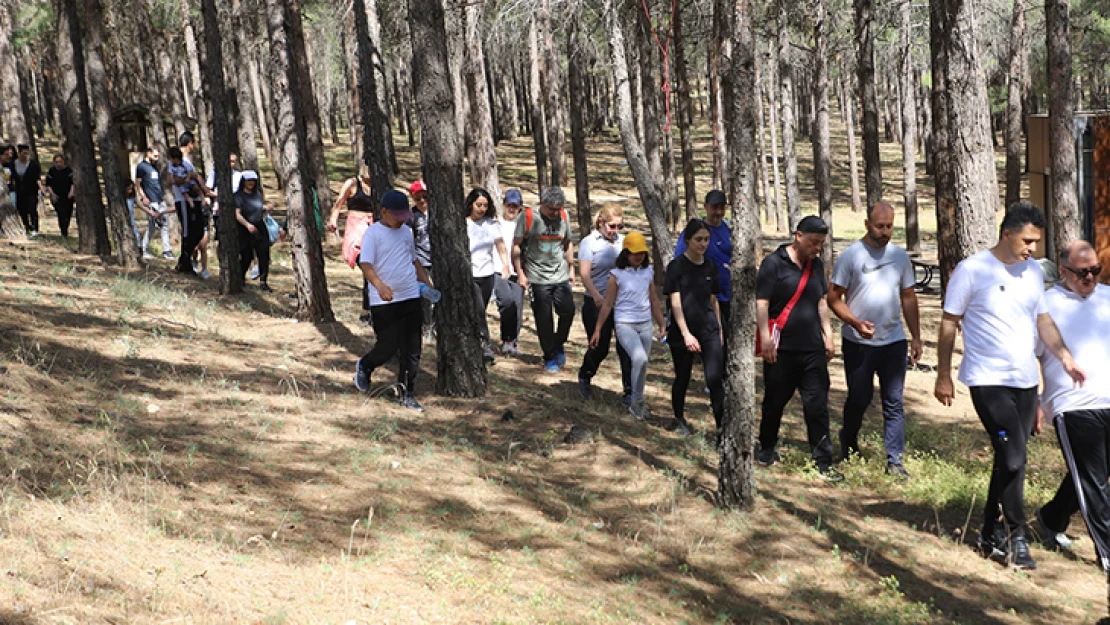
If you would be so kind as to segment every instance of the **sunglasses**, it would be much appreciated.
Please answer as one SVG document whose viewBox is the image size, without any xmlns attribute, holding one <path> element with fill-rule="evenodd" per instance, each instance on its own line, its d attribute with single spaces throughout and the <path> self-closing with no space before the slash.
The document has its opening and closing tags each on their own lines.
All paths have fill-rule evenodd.
<svg viewBox="0 0 1110 625">
<path fill-rule="evenodd" d="M 611 224 L 606 224 L 606 227 L 611 230 L 620 230 L 625 228 L 625 225 L 622 223 L 617 224 L 613 224 L 609 223 Z"/>
<path fill-rule="evenodd" d="M 1071 272 L 1080 279 L 1085 279 L 1089 276 L 1094 277 L 1098 277 L 1102 269 L 1101 265 L 1097 265 L 1093 267 L 1082 269 L 1076 269 L 1064 266 L 1064 268 Z"/>
</svg>

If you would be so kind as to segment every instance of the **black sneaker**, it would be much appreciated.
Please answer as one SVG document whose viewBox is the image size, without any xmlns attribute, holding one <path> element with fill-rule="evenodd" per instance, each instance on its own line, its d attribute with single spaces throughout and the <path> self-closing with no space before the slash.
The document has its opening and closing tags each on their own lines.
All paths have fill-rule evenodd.
<svg viewBox="0 0 1110 625">
<path fill-rule="evenodd" d="M 1058 532 L 1050 528 L 1043 519 L 1042 508 L 1035 509 L 1035 516 L 1037 523 L 1036 529 L 1042 544 L 1050 551 L 1070 551 L 1073 545 L 1073 541 L 1063 532 Z"/>
<path fill-rule="evenodd" d="M 370 371 L 364 369 L 361 363 L 361 359 L 360 361 L 356 361 L 356 372 L 354 378 L 354 382 L 357 389 L 361 392 L 366 392 L 370 390 Z"/>
<path fill-rule="evenodd" d="M 842 442 L 841 447 L 841 460 L 848 460 L 851 456 L 856 455 L 856 456 L 860 455 L 860 449 L 857 441 L 850 442 Z"/>
<path fill-rule="evenodd" d="M 911 474 L 905 469 L 903 465 L 897 464 L 888 464 L 886 468 L 886 474 L 892 477 L 895 481 L 902 482 L 908 482 L 911 478 Z"/>
<path fill-rule="evenodd" d="M 684 420 L 673 419 L 666 429 L 673 431 L 682 436 L 691 436 L 694 432 L 693 428 Z"/>
<path fill-rule="evenodd" d="M 622 398 L 622 404 L 626 407 L 631 407 L 632 403 L 632 396 L 630 390 L 629 392 L 625 392 Z"/>
<path fill-rule="evenodd" d="M 1030 553 L 1025 536 L 1018 535 L 1011 538 L 1010 543 L 1010 566 L 1017 569 L 1026 569 L 1031 570 L 1036 569 L 1037 565 Z"/>
<path fill-rule="evenodd" d="M 591 380 L 587 378 L 579 377 L 578 380 L 578 387 L 581 397 L 586 400 L 589 400 L 593 398 L 593 392 Z"/>
<path fill-rule="evenodd" d="M 779 454 L 772 448 L 767 449 L 761 449 L 757 455 L 757 462 L 760 466 L 767 467 L 773 466 L 780 458 Z"/>
<path fill-rule="evenodd" d="M 412 394 L 405 394 L 399 402 L 401 407 L 420 412 L 424 411 L 423 407 L 417 402 Z"/>
<path fill-rule="evenodd" d="M 845 480 L 845 476 L 831 465 L 818 465 L 818 472 L 824 480 L 830 483 L 838 483 Z"/>
<path fill-rule="evenodd" d="M 1009 556 L 1009 547 L 1006 534 L 1004 530 L 1001 526 L 996 524 L 992 529 L 988 530 L 985 524 L 980 530 L 976 545 L 978 550 L 982 556 L 1000 562 L 1006 562 Z"/>
</svg>

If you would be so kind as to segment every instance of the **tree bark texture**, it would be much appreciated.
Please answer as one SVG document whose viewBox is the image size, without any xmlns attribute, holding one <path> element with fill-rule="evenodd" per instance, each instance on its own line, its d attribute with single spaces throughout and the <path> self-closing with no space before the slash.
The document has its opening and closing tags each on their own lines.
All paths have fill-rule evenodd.
<svg viewBox="0 0 1110 625">
<path fill-rule="evenodd" d="M 1049 132 L 1051 200 L 1050 213 L 1053 249 L 1049 249 L 1049 259 L 1059 262 L 1058 256 L 1068 243 L 1082 238 L 1080 230 L 1076 161 L 1072 67 L 1072 58 L 1070 46 L 1069 1 L 1065 0 L 1045 0 L 1048 83 Z"/>
<path fill-rule="evenodd" d="M 271 134 L 271 128 L 275 127 L 272 121 L 272 108 L 268 100 L 264 98 L 260 79 L 261 54 L 255 52 L 247 60 L 251 89 L 255 107 L 257 122 L 260 132 L 264 150 L 274 172 L 279 190 L 284 187 L 284 181 L 280 159 L 275 137 Z"/>
<path fill-rule="evenodd" d="M 625 37 L 619 13 L 613 4 L 613 0 L 604 0 L 604 18 L 612 61 L 616 95 L 617 118 L 625 154 L 633 175 L 651 230 L 655 254 L 664 268 L 673 258 L 674 243 L 659 192 L 652 178 L 647 159 L 639 140 L 636 136 L 633 122 L 632 95 L 625 46 Z"/>
<path fill-rule="evenodd" d="M 229 143 L 230 133 L 226 110 L 226 85 L 220 23 L 215 0 L 202 0 L 202 18 L 204 23 L 207 66 L 206 79 L 202 86 L 211 105 L 213 114 L 212 144 L 218 201 L 221 208 L 217 227 L 224 235 L 218 249 L 220 265 L 219 278 L 221 294 L 237 294 L 243 292 L 244 276 L 240 261 L 238 245 L 238 225 L 233 194 Z M 233 0 L 232 9 L 236 20 L 230 25 L 234 29 L 241 25 L 241 6 L 239 0 Z M 251 110 L 251 103 L 247 99 L 241 108 Z"/>
<path fill-rule="evenodd" d="M 423 176 L 429 188 L 430 224 L 431 243 L 436 255 L 436 280 L 444 295 L 437 305 L 437 393 L 448 396 L 477 397 L 485 395 L 487 388 L 487 374 L 482 362 L 481 339 L 478 329 L 479 314 L 474 301 L 467 232 L 463 211 L 462 162 L 463 149 L 455 125 L 455 101 L 452 97 L 452 84 L 449 76 L 443 8 L 440 0 L 410 0 L 408 18 L 413 45 L 412 72 L 420 78 L 414 81 L 414 97 L 421 133 Z"/>
<path fill-rule="evenodd" d="M 773 209 L 770 185 L 770 175 L 767 160 L 768 156 L 766 134 L 766 127 L 764 107 L 762 79 L 757 61 L 756 66 L 756 97 L 755 101 L 756 107 L 758 129 L 757 127 L 761 183 L 761 193 L 763 205 L 763 220 L 767 223 L 771 222 Z"/>
<path fill-rule="evenodd" d="M 546 126 L 544 118 L 543 94 L 541 80 L 543 60 L 540 50 L 538 19 L 534 18 L 530 21 L 529 32 L 529 100 L 531 112 L 531 130 L 533 138 L 535 160 L 537 171 L 537 188 L 542 189 L 550 185 L 550 181 L 547 154 Z"/>
<path fill-rule="evenodd" d="M 469 102 L 467 120 L 467 146 L 472 182 L 486 189 L 491 195 L 497 216 L 502 214 L 502 196 L 499 180 L 497 159 L 493 137 L 493 122 L 482 43 L 482 4 L 470 3 L 465 10 L 464 81 Z"/>
<path fill-rule="evenodd" d="M 234 63 L 236 73 L 233 78 L 235 82 L 235 92 L 239 103 L 238 134 L 241 168 L 255 171 L 259 170 L 256 131 L 257 119 L 250 74 L 251 60 L 254 56 L 253 28 L 248 26 L 251 16 L 246 15 L 243 9 L 243 0 L 232 0 L 231 6 L 232 16 L 232 35 L 237 53 Z M 216 154 L 217 164 L 221 162 Z"/>
<path fill-rule="evenodd" d="M 568 32 L 568 74 L 569 81 L 572 155 L 574 170 L 577 219 L 581 237 L 587 236 L 591 231 L 593 222 L 589 194 L 589 180 L 586 147 L 586 122 L 584 118 L 586 108 L 585 95 L 585 78 L 582 66 L 586 50 L 581 37 L 581 32 L 576 21 L 572 20 L 567 24 Z"/>
<path fill-rule="evenodd" d="M 379 17 L 378 0 L 364 0 L 366 12 L 372 67 L 375 85 L 376 107 L 374 111 L 374 119 L 381 127 L 378 135 L 380 143 L 376 149 L 380 150 L 384 155 L 391 168 L 390 179 L 398 173 L 396 165 L 396 156 L 393 143 L 392 128 L 390 122 L 390 102 L 388 84 L 388 75 L 382 49 L 381 21 Z"/>
<path fill-rule="evenodd" d="M 755 287 L 758 264 L 762 257 L 759 212 L 755 197 L 756 174 L 755 111 L 756 103 L 754 11 L 750 0 L 714 0 L 715 11 L 728 12 L 728 31 L 732 38 L 731 46 L 726 48 L 722 64 L 725 68 L 723 86 L 729 145 L 731 187 L 728 192 L 734 207 L 731 281 L 734 291 L 728 330 L 730 347 L 726 355 L 728 374 L 725 381 L 725 412 L 719 437 L 718 502 L 722 507 L 749 510 L 754 506 L 756 491 L 753 466 L 755 442 L 756 387 L 755 338 L 756 323 Z"/>
<path fill-rule="evenodd" d="M 111 253 L 103 204 L 97 177 L 96 155 L 92 136 L 90 107 L 86 82 L 85 63 L 80 25 L 83 20 L 79 15 L 75 0 L 59 0 L 55 6 L 57 40 L 56 51 L 58 59 L 62 125 L 65 137 L 64 152 L 73 169 L 75 204 L 78 229 L 78 252 L 85 254 L 93 254 L 104 257 Z"/>
<path fill-rule="evenodd" d="M 856 136 L 855 131 L 856 109 L 853 97 L 853 91 L 851 87 L 851 79 L 845 76 L 847 68 L 842 65 L 840 80 L 839 98 L 847 136 L 849 159 L 851 198 L 853 212 L 861 212 L 862 206 L 859 184 L 858 159 Z"/>
<path fill-rule="evenodd" d="M 903 163 L 903 189 L 906 249 L 911 252 L 920 252 L 920 239 L 918 218 L 916 179 L 916 135 L 917 125 L 915 73 L 912 52 L 912 0 L 903 0 L 900 10 L 901 16 L 901 44 L 900 65 L 901 95 L 900 99 L 901 135 Z"/>
<path fill-rule="evenodd" d="M 828 54 L 826 0 L 814 0 L 813 6 L 814 32 L 814 95 L 815 109 L 812 139 L 814 158 L 814 173 L 820 217 L 825 221 L 829 228 L 822 251 L 822 259 L 825 266 L 826 280 L 831 277 L 834 247 L 831 175 L 831 160 L 830 143 Z"/>
<path fill-rule="evenodd" d="M 660 83 L 657 71 L 658 63 L 655 57 L 657 49 L 653 41 L 649 23 L 640 11 L 636 9 L 630 32 L 635 33 L 636 53 L 641 76 L 639 100 L 643 107 L 643 122 L 641 128 L 642 145 L 651 176 L 650 180 L 663 198 L 663 170 L 660 150 L 661 146 L 660 124 L 662 119 L 659 87 Z"/>
<path fill-rule="evenodd" d="M 120 146 L 113 129 L 108 88 L 108 78 L 103 55 L 103 23 L 104 8 L 100 0 L 85 0 L 85 23 L 87 27 L 85 46 L 89 95 L 95 117 L 95 133 L 107 204 L 107 214 L 111 224 L 111 232 L 115 247 L 114 260 L 126 269 L 135 269 L 141 266 L 139 245 L 132 228 L 132 220 L 127 206 L 123 185 L 124 180 L 131 177 L 129 172 L 122 172 L 118 158 Z"/>
<path fill-rule="evenodd" d="M 298 78 L 296 85 L 299 90 L 300 114 L 303 118 L 310 177 L 308 185 L 315 190 L 320 212 L 325 219 L 330 215 L 333 201 L 330 187 L 318 106 L 315 96 L 309 61 L 307 54 L 301 16 L 300 0 L 287 0 L 289 7 L 289 48 Z M 310 216 L 313 209 L 311 200 L 307 209 Z M 315 223 L 313 218 L 305 223 Z M 314 237 L 319 241 L 319 233 Z M 331 313 L 329 302 L 328 313 Z"/>
<path fill-rule="evenodd" d="M 0 114 L 3 120 L 7 138 L 16 144 L 30 144 L 32 138 L 30 126 L 22 108 L 21 89 L 17 68 L 15 50 L 12 43 L 13 31 L 14 0 L 0 0 L 0 101 L 3 105 Z"/>
<path fill-rule="evenodd" d="M 358 97 L 357 101 L 360 120 L 360 132 L 363 140 L 361 150 L 362 159 L 368 166 L 371 179 L 371 196 L 374 206 L 378 206 L 382 195 L 392 187 L 392 169 L 387 154 L 380 149 L 384 142 L 380 117 L 382 113 L 377 104 L 378 100 L 377 92 L 379 87 L 373 68 L 373 63 L 366 9 L 363 0 L 353 0 L 353 9 L 356 53 L 355 66 L 358 72 L 357 85 Z"/>
<path fill-rule="evenodd" d="M 1023 97 L 1028 77 L 1028 39 L 1026 31 L 1026 16 L 1027 4 L 1025 0 L 1014 0 L 1010 34 L 1009 60 L 1007 80 L 1006 136 L 1005 140 L 1006 148 L 1006 189 L 1005 204 L 1008 206 L 1021 200 L 1022 155 L 1023 112 Z"/>
<path fill-rule="evenodd" d="M 210 127 L 211 122 L 209 104 L 204 100 L 203 91 L 200 87 L 202 79 L 200 53 L 198 48 L 196 34 L 191 17 L 188 0 L 181 0 L 181 12 L 184 36 L 189 72 L 189 78 L 193 90 L 192 99 L 197 122 L 197 130 L 200 153 L 194 152 L 191 157 L 196 168 L 200 171 L 204 171 L 206 167 L 211 165 L 213 161 Z"/>
<path fill-rule="evenodd" d="M 539 0 L 539 21 L 538 26 L 541 39 L 542 64 L 541 82 L 544 98 L 545 120 L 547 124 L 548 154 L 551 167 L 552 185 L 557 186 L 565 186 L 568 182 L 564 145 L 565 137 L 562 109 L 562 80 L 560 74 L 559 61 L 551 23 L 551 12 L 549 0 Z"/>
<path fill-rule="evenodd" d="M 789 36 L 789 26 L 787 22 L 786 0 L 778 0 L 778 8 L 776 25 L 779 60 L 779 83 L 781 94 L 781 114 L 783 153 L 788 224 L 790 232 L 794 232 L 796 225 L 801 219 L 800 195 L 797 181 L 798 170 L 795 140 L 795 93 Z"/>
<path fill-rule="evenodd" d="M 930 4 L 931 49 L 933 56 L 933 93 L 934 135 L 937 145 L 935 169 L 938 231 L 938 253 L 943 287 L 960 260 L 990 246 L 996 236 L 995 213 L 998 195 L 993 152 L 989 136 L 986 83 L 976 41 L 976 6 L 973 0 L 932 0 Z"/>
<path fill-rule="evenodd" d="M 725 130 L 721 92 L 721 75 L 720 60 L 721 46 L 730 35 L 724 31 L 724 23 L 729 21 L 732 17 L 722 16 L 721 12 L 729 10 L 729 4 L 715 1 L 713 5 L 712 30 L 708 47 L 710 118 L 710 124 L 712 131 L 713 163 L 713 186 L 719 189 L 724 186 L 727 175 L 727 141 Z"/>
<path fill-rule="evenodd" d="M 301 20 L 295 6 L 288 6 L 285 0 L 266 0 L 265 7 L 273 72 L 277 123 L 277 136 L 284 181 L 292 249 L 294 275 L 297 298 L 297 318 L 304 321 L 319 322 L 334 321 L 324 270 L 324 262 L 320 232 L 317 228 L 307 184 L 310 177 L 306 146 L 302 96 L 302 90 L 293 87 L 294 82 L 302 79 L 303 74 L 295 65 L 295 49 L 304 45 L 295 35 L 303 32 L 291 23 Z"/>
<path fill-rule="evenodd" d="M 772 41 L 769 45 L 768 66 L 770 70 L 768 74 L 768 81 L 769 85 L 766 91 L 770 126 L 772 166 L 774 205 L 775 211 L 774 216 L 776 231 L 781 232 L 786 224 L 785 213 L 782 194 L 780 159 L 779 158 L 779 110 L 778 103 L 779 99 L 778 74 L 778 58 L 776 44 Z"/>
<path fill-rule="evenodd" d="M 10 194 L 5 191 L 0 194 L 0 236 L 10 241 L 27 241 L 27 235 L 17 210 L 10 198 Z"/>
<path fill-rule="evenodd" d="M 687 220 L 698 217 L 698 201 L 695 174 L 695 166 L 691 128 L 693 124 L 692 111 L 683 26 L 682 1 L 674 5 L 672 33 L 673 35 L 674 65 L 679 134 L 681 146 L 681 158 L 683 185 L 685 200 L 685 216 Z"/>
<path fill-rule="evenodd" d="M 857 55 L 858 86 L 863 113 L 863 134 L 866 189 L 866 203 L 869 207 L 883 198 L 879 131 L 879 113 L 876 88 L 874 40 L 875 16 L 875 0 L 854 0 L 855 16 L 855 40 Z"/>
</svg>

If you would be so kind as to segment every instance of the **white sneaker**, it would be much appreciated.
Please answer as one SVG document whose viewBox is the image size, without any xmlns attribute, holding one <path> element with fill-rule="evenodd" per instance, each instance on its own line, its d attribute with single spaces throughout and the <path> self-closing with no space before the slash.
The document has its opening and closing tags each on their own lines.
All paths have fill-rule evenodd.
<svg viewBox="0 0 1110 625">
<path fill-rule="evenodd" d="M 521 356 L 522 352 L 518 349 L 516 341 L 508 341 L 503 343 L 502 349 L 502 353 L 506 355 L 515 356 Z"/>
<path fill-rule="evenodd" d="M 143 257 L 144 260 L 151 260 L 155 259 L 155 256 L 148 251 L 149 252 L 144 252 Z"/>
<path fill-rule="evenodd" d="M 200 273 L 200 265 L 196 261 L 192 261 L 192 266 L 194 273 Z"/>
<path fill-rule="evenodd" d="M 249 275 L 249 279 L 254 280 L 258 279 L 260 275 L 259 267 L 256 265 L 251 268 Z"/>
<path fill-rule="evenodd" d="M 206 280 L 211 278 L 211 277 L 210 273 L 206 270 L 202 270 L 199 274 L 201 278 Z"/>
</svg>

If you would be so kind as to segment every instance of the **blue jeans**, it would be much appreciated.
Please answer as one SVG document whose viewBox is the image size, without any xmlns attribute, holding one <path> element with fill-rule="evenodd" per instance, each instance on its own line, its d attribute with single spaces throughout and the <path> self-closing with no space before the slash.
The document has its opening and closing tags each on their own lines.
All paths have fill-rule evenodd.
<svg viewBox="0 0 1110 625">
<path fill-rule="evenodd" d="M 846 457 L 851 451 L 859 452 L 858 435 L 861 428 L 864 414 L 871 402 L 874 390 L 874 377 L 878 375 L 884 422 L 884 445 L 886 449 L 888 464 L 902 465 L 905 446 L 905 424 L 903 394 L 907 363 L 907 342 L 903 340 L 882 346 L 870 346 L 843 339 L 842 346 L 848 392 L 843 412 L 843 427 L 840 432 L 841 452 Z"/>
</svg>

